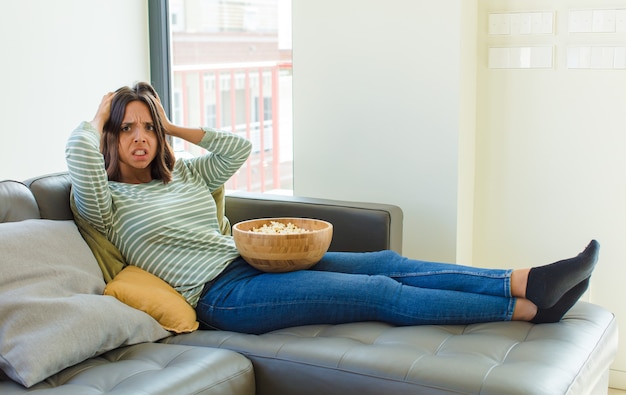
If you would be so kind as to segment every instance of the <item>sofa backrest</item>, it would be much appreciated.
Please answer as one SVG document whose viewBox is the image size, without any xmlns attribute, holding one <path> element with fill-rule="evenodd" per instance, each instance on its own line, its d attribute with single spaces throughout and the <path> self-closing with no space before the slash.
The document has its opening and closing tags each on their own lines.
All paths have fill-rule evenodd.
<svg viewBox="0 0 626 395">
<path fill-rule="evenodd" d="M 10 180 L 0 181 L 0 222 L 15 222 L 30 219 L 35 219 L 40 218 L 39 209 L 34 196 L 28 187 L 22 182 Z"/>
<path fill-rule="evenodd" d="M 403 213 L 400 207 L 390 204 L 374 203 L 293 196 L 286 196 L 238 191 L 226 195 L 226 215 L 232 224 L 249 219 L 264 217 L 305 217 L 321 219 L 332 223 L 334 228 L 330 251 L 351 251 L 355 252 L 374 251 L 390 249 L 402 254 L 403 228 Z"/>
<path fill-rule="evenodd" d="M 70 199 L 71 182 L 68 173 L 56 173 L 29 179 L 25 181 L 25 185 L 29 187 L 38 205 L 41 218 L 45 219 L 60 220 L 66 220 L 73 219 L 73 215 L 70 208 Z"/>
<path fill-rule="evenodd" d="M 69 203 L 70 182 L 68 173 L 56 173 L 30 179 L 23 182 L 10 180 L 0 181 L 0 222 L 14 222 L 29 219 L 36 219 L 41 218 L 45 219 L 64 220 L 73 219 Z"/>
<path fill-rule="evenodd" d="M 232 224 L 247 219 L 266 217 L 308 217 L 322 219 L 333 223 L 335 229 L 330 251 L 374 251 L 384 249 L 390 249 L 402 253 L 403 212 L 398 206 L 385 204 L 341 201 L 324 199 L 260 194 L 245 192 L 235 192 L 225 196 L 225 214 Z M 8 180 L 0 181 L 0 222 L 12 222 L 37 218 L 59 220 L 73 219 L 69 201 L 71 184 L 68 172 L 44 175 L 29 179 L 23 182 Z"/>
</svg>

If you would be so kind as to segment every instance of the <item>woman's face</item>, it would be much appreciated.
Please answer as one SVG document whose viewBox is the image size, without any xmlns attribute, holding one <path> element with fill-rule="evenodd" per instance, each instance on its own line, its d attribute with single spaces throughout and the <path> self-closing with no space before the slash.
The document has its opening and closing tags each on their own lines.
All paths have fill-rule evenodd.
<svg viewBox="0 0 626 395">
<path fill-rule="evenodd" d="M 121 178 L 123 182 L 132 183 L 139 183 L 148 182 L 152 180 L 150 164 L 157 155 L 158 142 L 153 120 L 151 114 L 147 105 L 140 101 L 133 101 L 127 104 L 119 136 L 119 154 Z"/>
</svg>

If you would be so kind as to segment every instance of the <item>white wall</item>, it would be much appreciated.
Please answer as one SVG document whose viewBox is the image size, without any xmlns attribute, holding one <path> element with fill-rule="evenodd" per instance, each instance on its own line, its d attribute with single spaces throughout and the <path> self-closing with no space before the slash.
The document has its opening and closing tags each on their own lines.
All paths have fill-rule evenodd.
<svg viewBox="0 0 626 395">
<path fill-rule="evenodd" d="M 465 117 L 461 112 L 463 66 L 465 61 L 462 57 L 463 29 L 462 0 L 428 1 L 400 0 L 387 1 L 377 0 L 322 0 L 312 2 L 295 0 L 293 6 L 294 193 L 300 195 L 394 203 L 403 208 L 405 217 L 404 253 L 422 258 L 454 261 L 456 256 L 460 126 Z"/>
<path fill-rule="evenodd" d="M 487 266 L 524 266 L 549 262 L 578 253 L 594 237 L 602 244 L 600 258 L 586 298 L 615 312 L 622 327 L 626 321 L 626 291 L 622 283 L 626 275 L 626 242 L 626 175 L 626 70 L 575 70 L 567 68 L 567 47 L 574 44 L 616 45 L 626 46 L 626 34 L 581 34 L 569 33 L 569 11 L 579 9 L 626 9 L 626 0 L 519 0 L 503 2 L 499 0 L 479 0 L 478 125 L 477 129 L 474 263 Z M 488 37 L 486 16 L 490 12 L 555 11 L 554 35 L 527 37 Z M 554 45 L 555 67 L 545 70 L 495 70 L 486 67 L 488 45 L 543 45 Z M 623 346 L 614 364 L 611 379 L 612 385 L 626 388 L 626 336 L 623 330 L 619 340 Z"/>
<path fill-rule="evenodd" d="M 22 179 L 50 172 L 65 171 L 64 147 L 69 132 L 83 120 L 91 120 L 103 95 L 108 91 L 149 78 L 149 58 L 147 8 L 147 0 L 54 0 L 3 1 L 0 7 L 0 85 L 2 89 L 0 100 L 0 112 L 2 141 L 0 145 L 0 179 Z"/>
</svg>

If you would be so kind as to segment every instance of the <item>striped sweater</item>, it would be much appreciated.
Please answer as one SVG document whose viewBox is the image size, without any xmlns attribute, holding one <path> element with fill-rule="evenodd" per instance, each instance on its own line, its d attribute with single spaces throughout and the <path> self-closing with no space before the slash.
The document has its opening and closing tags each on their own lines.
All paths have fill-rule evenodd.
<svg viewBox="0 0 626 395">
<path fill-rule="evenodd" d="M 194 308 L 205 283 L 213 279 L 233 260 L 239 255 L 231 237 L 222 235 L 219 228 L 215 203 L 210 193 L 226 182 L 248 158 L 251 148 L 250 142 L 232 133 L 203 128 L 205 135 L 198 145 L 210 152 L 198 158 L 176 160 L 171 182 L 167 184 L 157 180 L 142 184 L 131 184 L 109 181 L 105 170 L 103 157 L 99 150 L 99 133 L 87 122 L 83 122 L 71 134 L 66 147 L 66 159 L 78 210 L 94 227 L 104 234 L 121 252 L 129 264 L 137 266 L 161 278 L 183 295 Z"/>
</svg>

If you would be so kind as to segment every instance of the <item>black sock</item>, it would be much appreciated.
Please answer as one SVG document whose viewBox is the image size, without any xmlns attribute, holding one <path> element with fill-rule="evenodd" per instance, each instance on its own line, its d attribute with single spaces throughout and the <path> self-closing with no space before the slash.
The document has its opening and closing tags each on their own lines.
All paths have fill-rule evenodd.
<svg viewBox="0 0 626 395">
<path fill-rule="evenodd" d="M 597 261 L 599 249 L 599 244 L 596 240 L 592 240 L 583 252 L 572 258 L 559 261 L 545 266 L 535 267 L 530 270 L 526 292 L 526 298 L 535 304 L 539 309 L 546 309 L 553 306 L 572 288 L 582 281 L 590 276 Z"/>
<path fill-rule="evenodd" d="M 563 295 L 563 297 L 552 307 L 545 309 L 540 308 L 534 318 L 530 322 L 537 324 L 544 323 L 554 323 L 560 321 L 567 311 L 569 311 L 584 293 L 587 289 L 589 284 L 589 278 L 586 278 Z"/>
</svg>

